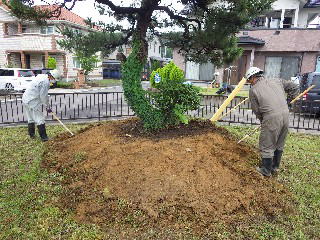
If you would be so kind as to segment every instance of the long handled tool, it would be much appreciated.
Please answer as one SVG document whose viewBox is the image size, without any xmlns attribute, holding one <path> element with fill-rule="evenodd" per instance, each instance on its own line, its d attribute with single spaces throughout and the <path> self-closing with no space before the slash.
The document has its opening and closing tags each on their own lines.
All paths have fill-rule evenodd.
<svg viewBox="0 0 320 240">
<path fill-rule="evenodd" d="M 242 79 L 237 86 L 231 93 L 228 97 L 223 103 L 217 111 L 210 120 L 213 122 L 215 122 L 219 119 L 221 118 L 222 113 L 228 105 L 233 99 L 236 95 L 242 88 L 246 82 L 247 80 L 244 78 L 242 78 Z"/>
<path fill-rule="evenodd" d="M 313 88 L 316 86 L 314 85 L 311 86 L 303 92 L 297 96 L 297 97 L 290 102 L 290 104 L 294 103 L 295 102 L 308 92 Z"/>
<path fill-rule="evenodd" d="M 291 104 L 295 102 L 305 94 L 311 90 L 311 89 L 315 87 L 315 85 L 313 85 L 311 86 L 303 92 L 300 94 L 289 103 Z M 249 133 L 242 138 L 242 139 L 237 142 L 240 143 L 247 138 L 252 135 L 256 133 L 261 127 L 262 126 L 260 126 L 256 128 L 250 133 Z"/>
<path fill-rule="evenodd" d="M 51 112 L 54 118 L 71 134 L 71 136 L 75 136 L 74 135 L 61 121 L 54 112 Z"/>
<path fill-rule="evenodd" d="M 239 103 L 234 107 L 220 117 L 218 120 L 222 118 L 230 113 L 235 110 L 237 109 L 235 108 L 237 108 L 242 104 L 250 98 L 247 98 L 245 99 Z"/>
<path fill-rule="evenodd" d="M 242 142 L 244 140 L 250 136 L 255 134 L 261 127 L 261 125 L 256 128 L 251 132 L 246 135 L 240 140 L 237 142 L 238 144 Z"/>
</svg>

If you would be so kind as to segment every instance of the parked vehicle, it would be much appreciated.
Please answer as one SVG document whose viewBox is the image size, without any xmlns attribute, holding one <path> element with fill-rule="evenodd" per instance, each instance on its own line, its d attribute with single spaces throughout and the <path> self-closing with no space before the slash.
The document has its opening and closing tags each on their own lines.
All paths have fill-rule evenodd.
<svg viewBox="0 0 320 240">
<path fill-rule="evenodd" d="M 32 80 L 34 80 L 35 76 L 33 72 L 29 69 L 13 68 L 0 68 L 0 89 L 4 89 L 8 91 L 24 91 Z"/>
<path fill-rule="evenodd" d="M 311 73 L 307 73 L 303 74 L 300 80 L 300 91 L 302 92 L 309 88 L 310 86 L 315 85 L 315 87 L 310 90 L 310 91 L 303 96 L 300 102 L 298 102 L 298 107 L 300 112 L 305 113 L 315 114 L 319 116 L 320 114 L 320 72 L 309 72 Z"/>
<path fill-rule="evenodd" d="M 32 69 L 32 70 L 34 73 L 36 77 L 38 74 L 46 74 L 53 70 L 53 69 L 46 68 L 42 68 L 40 69 Z M 55 79 L 56 80 L 51 80 L 50 83 L 50 88 L 54 88 L 57 87 L 57 80 Z"/>
</svg>

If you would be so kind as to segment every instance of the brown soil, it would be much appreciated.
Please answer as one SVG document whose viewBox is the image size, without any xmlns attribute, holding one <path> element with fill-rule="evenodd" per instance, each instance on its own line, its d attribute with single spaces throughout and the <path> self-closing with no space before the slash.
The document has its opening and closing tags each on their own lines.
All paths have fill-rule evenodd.
<svg viewBox="0 0 320 240">
<path fill-rule="evenodd" d="M 89 127 L 71 138 L 62 135 L 49 142 L 44 165 L 52 171 L 61 171 L 66 177 L 64 183 L 68 189 L 61 199 L 63 206 L 75 210 L 76 220 L 87 223 L 106 224 L 122 223 L 146 225 L 156 225 L 160 227 L 173 227 L 178 228 L 187 225 L 202 232 L 209 224 L 214 222 L 235 223 L 261 218 L 271 218 L 288 210 L 284 200 L 287 192 L 282 185 L 277 182 L 275 178 L 265 178 L 257 174 L 254 167 L 258 164 L 259 158 L 257 151 L 246 145 L 240 144 L 225 130 L 217 127 L 206 121 L 194 121 L 187 125 L 183 125 L 152 134 L 143 133 L 139 122 L 133 119 L 122 121 L 113 121 Z"/>
</svg>

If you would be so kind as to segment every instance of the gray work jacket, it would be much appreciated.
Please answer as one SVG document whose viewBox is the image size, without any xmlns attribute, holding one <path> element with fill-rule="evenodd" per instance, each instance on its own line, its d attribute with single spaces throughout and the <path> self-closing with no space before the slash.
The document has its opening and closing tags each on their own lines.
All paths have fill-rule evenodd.
<svg viewBox="0 0 320 240">
<path fill-rule="evenodd" d="M 251 103 L 251 107 L 253 111 L 257 117 L 260 121 L 269 119 L 276 115 L 283 114 L 281 113 L 289 112 L 288 106 L 286 98 L 286 92 L 288 95 L 288 99 L 292 99 L 299 94 L 299 86 L 293 82 L 281 79 L 269 79 L 262 77 L 260 77 L 254 86 L 253 85 L 249 92 L 249 98 Z"/>
</svg>

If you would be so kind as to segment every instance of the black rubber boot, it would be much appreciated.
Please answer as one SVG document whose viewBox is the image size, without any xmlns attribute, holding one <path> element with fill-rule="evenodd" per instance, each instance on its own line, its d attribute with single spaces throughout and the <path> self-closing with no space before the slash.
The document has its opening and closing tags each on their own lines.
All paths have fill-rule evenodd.
<svg viewBox="0 0 320 240">
<path fill-rule="evenodd" d="M 264 176 L 269 177 L 271 176 L 271 172 L 273 160 L 272 158 L 262 158 L 262 163 L 261 167 L 258 167 L 256 168 L 258 172 Z"/>
<path fill-rule="evenodd" d="M 35 123 L 28 123 L 28 133 L 31 138 L 35 138 Z"/>
<path fill-rule="evenodd" d="M 281 150 L 275 150 L 273 160 L 272 168 L 272 172 L 273 174 L 277 172 L 279 168 L 280 164 L 283 151 Z"/>
<path fill-rule="evenodd" d="M 43 141 L 48 141 L 49 139 L 46 132 L 45 124 L 42 124 L 37 126 L 38 130 L 40 136 L 42 141 L 45 142 Z"/>
</svg>

